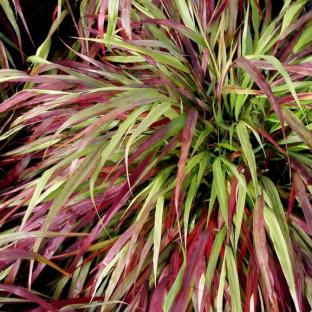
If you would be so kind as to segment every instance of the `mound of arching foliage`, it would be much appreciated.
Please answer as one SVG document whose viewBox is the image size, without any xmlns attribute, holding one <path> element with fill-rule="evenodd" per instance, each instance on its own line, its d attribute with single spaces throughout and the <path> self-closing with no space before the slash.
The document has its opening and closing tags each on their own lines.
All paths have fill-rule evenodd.
<svg viewBox="0 0 312 312">
<path fill-rule="evenodd" d="M 307 0 L 285 0 L 280 8 L 272 9 L 273 0 L 103 0 L 59 1 L 51 15 L 51 27 L 46 39 L 27 60 L 28 71 L 13 67 L 15 57 L 27 58 L 23 53 L 12 58 L 14 47 L 21 50 L 22 38 L 28 29 L 19 1 L 2 0 L 0 5 L 16 41 L 0 33 L 1 132 L 0 171 L 0 271 L 1 310 L 10 311 L 229 311 L 310 311 L 312 307 L 312 132 L 312 15 Z M 65 21 L 72 36 L 58 38 L 58 30 Z M 63 41 L 59 50 L 52 48 L 58 39 Z"/>
</svg>

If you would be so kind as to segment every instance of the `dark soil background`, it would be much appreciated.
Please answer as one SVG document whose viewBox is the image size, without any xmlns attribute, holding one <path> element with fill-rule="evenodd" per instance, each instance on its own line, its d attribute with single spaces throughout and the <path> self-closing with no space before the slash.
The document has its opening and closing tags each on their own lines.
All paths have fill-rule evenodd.
<svg viewBox="0 0 312 312">
<path fill-rule="evenodd" d="M 27 69 L 27 64 L 26 60 L 27 56 L 35 54 L 37 49 L 46 38 L 53 21 L 53 15 L 57 4 L 57 0 L 20 0 L 21 7 L 30 33 L 34 44 L 33 45 L 22 23 L 21 19 L 17 17 L 18 26 L 21 33 L 22 43 L 22 48 L 24 55 L 24 59 L 22 58 L 20 53 L 14 49 L 9 48 L 10 54 L 12 55 L 16 68 L 21 69 Z M 51 54 L 64 48 L 62 41 L 69 43 L 71 41 L 71 37 L 76 35 L 75 29 L 73 25 L 72 17 L 68 14 L 61 25 L 61 26 L 53 38 L 53 43 L 51 47 Z M 6 18 L 2 7 L 0 7 L 0 32 L 1 32 L 18 46 L 17 39 L 11 26 Z M 79 17 L 79 5 L 77 5 L 76 1 L 70 0 L 69 1 L 75 17 Z"/>
</svg>

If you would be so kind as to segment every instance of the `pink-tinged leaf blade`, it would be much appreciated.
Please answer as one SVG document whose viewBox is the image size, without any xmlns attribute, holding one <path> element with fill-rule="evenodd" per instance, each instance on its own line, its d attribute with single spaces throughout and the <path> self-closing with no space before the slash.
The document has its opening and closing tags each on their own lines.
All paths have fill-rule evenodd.
<svg viewBox="0 0 312 312">
<path fill-rule="evenodd" d="M 295 186 L 297 195 L 298 195 L 299 202 L 302 209 L 310 232 L 312 232 L 312 208 L 310 200 L 308 195 L 306 191 L 306 187 L 304 182 L 301 177 L 297 171 L 295 171 L 294 174 L 293 178 L 293 182 Z"/>
<path fill-rule="evenodd" d="M 265 78 L 252 62 L 243 57 L 241 57 L 236 60 L 237 64 L 241 67 L 247 72 L 267 97 L 278 117 L 281 123 L 282 129 L 283 133 L 284 131 L 284 118 L 281 110 L 279 105 L 278 104 L 276 97 L 273 93 L 269 84 Z"/>
<path fill-rule="evenodd" d="M 191 290 L 198 267 L 197 263 L 199 259 L 203 256 L 205 249 L 202 247 L 206 245 L 208 238 L 208 231 L 203 231 L 195 238 L 193 240 L 188 252 L 187 263 L 183 279 L 182 286 L 173 303 L 169 311 L 175 312 L 186 311 L 189 299 L 189 295 Z"/>
<path fill-rule="evenodd" d="M 182 142 L 181 155 L 179 159 L 178 166 L 177 181 L 175 191 L 175 206 L 177 210 L 180 195 L 181 187 L 185 177 L 185 168 L 193 136 L 198 116 L 198 112 L 196 110 L 192 109 L 191 109 L 188 114 L 183 131 L 182 136 Z"/>
<path fill-rule="evenodd" d="M 264 215 L 264 198 L 262 193 L 258 198 L 254 208 L 253 219 L 253 230 L 255 250 L 256 256 L 260 269 L 261 274 L 263 278 L 264 284 L 264 288 L 267 293 L 267 298 L 265 298 L 269 307 L 271 305 L 274 311 L 278 311 L 277 304 L 276 294 L 274 289 L 274 285 L 273 276 L 269 264 L 269 254 L 268 254 L 266 237 Z"/>
<path fill-rule="evenodd" d="M 58 310 L 52 305 L 43 299 L 36 295 L 32 293 L 27 289 L 22 287 L 16 286 L 12 286 L 8 285 L 0 284 L 0 290 L 2 290 L 9 293 L 25 299 L 29 301 L 30 302 L 37 303 L 45 311 L 57 312 Z"/>
<path fill-rule="evenodd" d="M 33 259 L 39 262 L 47 265 L 63 274 L 68 277 L 71 277 L 71 274 L 70 274 L 48 259 L 42 256 L 37 253 L 23 249 L 14 248 L 10 248 L 10 249 L 1 250 L 0 253 L 0 259 L 10 260 L 23 259 Z"/>
<path fill-rule="evenodd" d="M 131 12 L 131 8 L 132 0 L 122 0 L 121 3 L 121 23 L 125 31 L 127 36 L 130 40 L 132 39 L 131 32 L 131 16 L 130 18 Z"/>
</svg>

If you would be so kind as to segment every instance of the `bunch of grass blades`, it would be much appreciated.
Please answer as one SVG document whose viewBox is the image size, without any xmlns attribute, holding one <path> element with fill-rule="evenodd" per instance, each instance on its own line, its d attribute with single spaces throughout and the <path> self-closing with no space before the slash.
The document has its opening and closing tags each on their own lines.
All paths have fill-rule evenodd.
<svg viewBox="0 0 312 312">
<path fill-rule="evenodd" d="M 28 57 L 29 71 L 13 69 L 5 40 L 1 44 L 1 62 L 0 79 L 2 100 L 0 106 L 1 127 L 0 184 L 0 291 L 1 311 L 175 311 L 290 311 L 303 312 L 312 310 L 312 113 L 312 11 L 307 0 L 285 0 L 279 9 L 272 9 L 272 1 L 242 0 L 82 0 L 78 1 L 58 1 L 49 33 L 34 55 Z M 67 18 L 77 34 L 65 44 L 62 53 L 51 50 L 59 28 Z M 7 1 L 1 1 L 11 24 L 15 25 L 14 10 Z"/>
</svg>

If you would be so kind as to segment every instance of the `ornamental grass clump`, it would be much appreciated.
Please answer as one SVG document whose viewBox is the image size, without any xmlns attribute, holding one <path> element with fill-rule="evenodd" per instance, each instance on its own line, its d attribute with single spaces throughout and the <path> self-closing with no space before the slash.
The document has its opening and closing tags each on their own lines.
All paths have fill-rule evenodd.
<svg viewBox="0 0 312 312">
<path fill-rule="evenodd" d="M 134 0 L 83 0 L 69 6 L 70 1 L 59 1 L 47 38 L 38 48 L 36 54 L 28 57 L 29 70 L 23 71 L 8 66 L 0 71 L 3 99 L 0 106 L 2 124 L 1 131 L 0 255 L 1 309 L 44 311 L 310 311 L 312 307 L 312 156 L 312 110 L 312 15 L 307 0 L 286 1 L 273 14 L 271 1 Z M 76 31 L 76 37 L 62 38 L 65 50 L 51 52 L 59 28 L 66 17 Z M 4 48 L 2 60 L 8 55 Z"/>
</svg>

